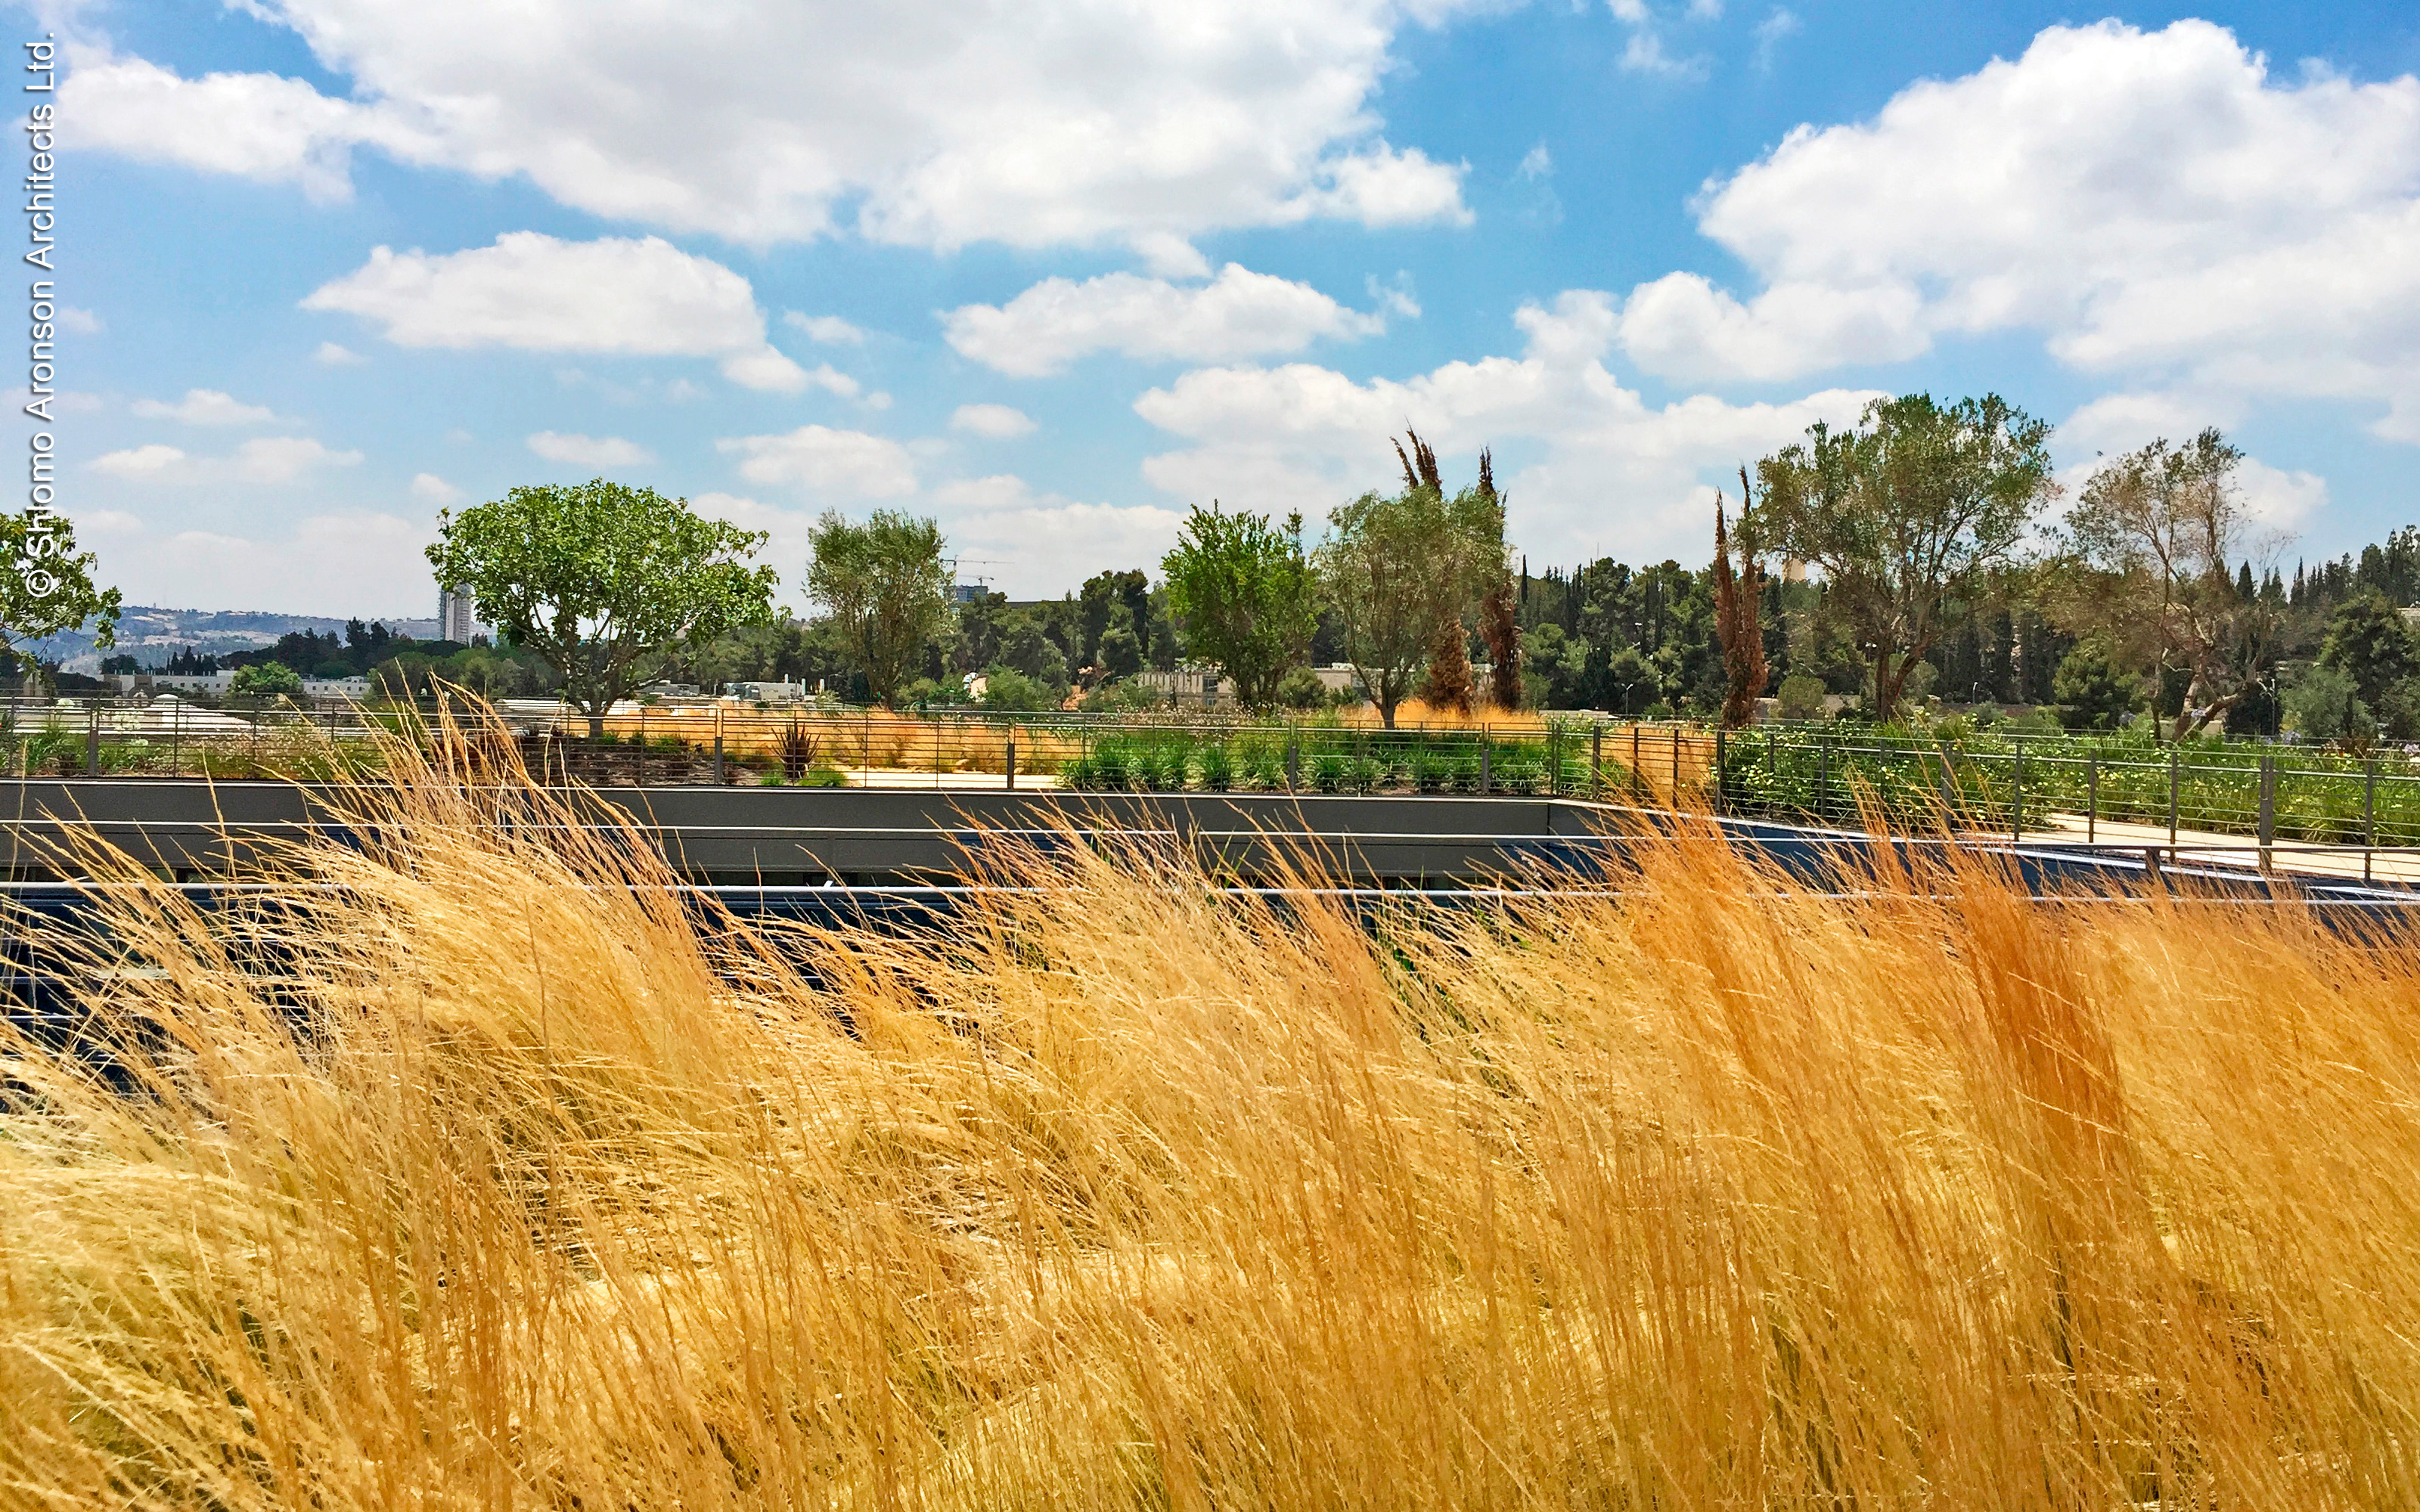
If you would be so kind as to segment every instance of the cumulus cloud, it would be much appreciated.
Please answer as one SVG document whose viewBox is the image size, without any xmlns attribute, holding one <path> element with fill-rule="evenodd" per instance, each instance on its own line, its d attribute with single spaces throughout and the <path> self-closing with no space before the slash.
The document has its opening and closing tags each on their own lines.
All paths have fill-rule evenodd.
<svg viewBox="0 0 2420 1512">
<path fill-rule="evenodd" d="M 1773 378 L 1916 355 L 1945 332 L 2039 332 L 2056 359 L 2081 370 L 2205 393 L 2341 397 L 2373 404 L 2378 434 L 2420 442 L 2420 78 L 2361 85 L 2317 69 L 2282 84 L 2224 28 L 2183 20 L 2149 34 L 2116 22 L 2043 30 L 2020 58 L 1904 89 L 1868 122 L 1793 131 L 1766 157 L 1709 188 L 1699 206 L 1699 228 L 1752 269 L 1762 289 L 1745 301 L 1687 273 L 1643 284 L 1621 307 L 1621 347 L 1641 367 L 1679 378 Z"/>
<path fill-rule="evenodd" d="M 1214 496 L 1259 509 L 1300 509 L 1312 519 L 1367 488 L 1390 486 L 1400 471 L 1387 437 L 1411 424 L 1466 473 L 1479 448 L 1495 446 L 1512 501 L 1513 532 L 1526 548 L 1546 556 L 1611 553 L 1635 561 L 1703 552 L 1714 483 L 1737 466 L 1800 437 L 1812 421 L 1851 422 L 1873 393 L 1832 389 L 1787 402 L 1737 405 L 1702 394 L 1654 409 L 1613 378 L 1602 362 L 1617 336 L 1614 300 L 1601 292 L 1575 289 L 1547 305 L 1526 305 L 1514 318 L 1525 338 L 1523 354 L 1451 363 L 1410 378 L 1358 381 L 1315 364 L 1202 368 L 1146 393 L 1134 407 L 1143 419 L 1189 444 L 1145 460 L 1145 478 L 1176 498 L 1205 502 Z"/>
<path fill-rule="evenodd" d="M 1086 355 L 1108 349 L 1136 358 L 1212 361 L 1298 350 L 1321 336 L 1351 340 L 1384 332 L 1384 317 L 1352 311 L 1313 287 L 1229 263 L 1210 284 L 1191 287 L 1121 271 L 1081 282 L 1054 277 L 1032 285 L 1002 306 L 969 305 L 950 311 L 943 317 L 947 341 L 961 354 L 1012 376 L 1033 377 L 1057 373 Z"/>
<path fill-rule="evenodd" d="M 333 341 L 323 341 L 314 352 L 312 361 L 325 366 L 348 366 L 365 364 L 367 359 Z"/>
<path fill-rule="evenodd" d="M 279 418 L 269 408 L 242 403 L 225 392 L 196 388 L 189 390 L 181 400 L 173 403 L 152 399 L 136 400 L 130 409 L 139 418 L 173 420 L 186 424 L 201 426 L 227 426 L 267 424 Z"/>
<path fill-rule="evenodd" d="M 196 583 L 207 584 L 211 603 L 304 614 L 390 619 L 428 615 L 435 599 L 422 550 L 433 534 L 432 521 L 410 521 L 378 510 L 314 514 L 288 524 L 251 523 L 239 532 L 194 529 L 182 505 L 163 517 L 148 520 L 118 510 L 79 511 L 76 524 L 106 537 L 110 579 L 134 603 L 180 604 L 194 602 Z"/>
<path fill-rule="evenodd" d="M 61 330 L 81 334 L 97 334 L 106 328 L 100 316 L 91 311 L 77 307 L 62 305 L 56 309 L 55 322 Z"/>
<path fill-rule="evenodd" d="M 950 424 L 952 429 L 995 440 L 1014 439 L 1032 433 L 1036 427 L 1034 422 L 1022 411 L 1006 405 L 983 403 L 963 405 L 954 411 Z"/>
<path fill-rule="evenodd" d="M 751 482 L 770 485 L 789 484 L 816 494 L 836 494 L 869 499 L 891 498 L 913 492 L 918 484 L 909 450 L 895 440 L 863 432 L 809 424 L 784 434 L 729 438 L 717 441 L 718 450 L 739 458 L 739 474 Z"/>
<path fill-rule="evenodd" d="M 97 471 L 123 480 L 184 484 L 228 482 L 271 486 L 287 484 L 326 470 L 355 466 L 364 459 L 360 451 L 332 449 L 310 438 L 259 438 L 242 443 L 229 456 L 195 457 L 176 447 L 158 443 L 105 454 L 89 465 Z"/>
<path fill-rule="evenodd" d="M 186 454 L 178 448 L 160 443 L 153 443 L 135 448 L 108 453 L 95 459 L 91 465 L 94 470 L 116 477 L 134 479 L 159 476 L 186 461 Z"/>
<path fill-rule="evenodd" d="M 409 489 L 415 499 L 442 506 L 452 504 L 464 497 L 462 490 L 436 474 L 425 471 L 414 474 Z"/>
<path fill-rule="evenodd" d="M 592 437 L 582 434 L 542 431 L 527 436 L 525 443 L 531 452 L 545 459 L 578 467 L 610 470 L 638 466 L 654 460 L 653 455 L 644 448 L 626 439 L 612 437 Z"/>
<path fill-rule="evenodd" d="M 800 332 L 818 344 L 830 345 L 862 345 L 865 339 L 865 332 L 841 317 L 831 316 L 811 316 L 797 311 L 788 311 L 783 316 L 784 324 Z"/>
<path fill-rule="evenodd" d="M 386 340 L 406 347 L 510 347 L 527 350 L 720 358 L 724 377 L 748 388 L 797 393 L 816 380 L 768 343 L 764 318 L 747 279 L 710 259 L 688 255 L 658 237 L 571 242 L 532 231 L 502 234 L 492 246 L 445 255 L 376 247 L 365 266 L 318 289 L 302 301 L 303 309 L 349 313 L 380 325 Z"/>
<path fill-rule="evenodd" d="M 1489 0 L 1208 0 L 1181 8 L 1062 0 L 1039 15 L 1030 8 L 720 4 L 666 29 L 649 0 L 528 0 L 503 24 L 491 6 L 458 0 L 399 7 L 368 0 L 253 0 L 248 10 L 300 33 L 322 67 L 348 79 L 347 98 L 269 73 L 220 73 L 194 79 L 89 44 L 72 54 L 61 108 L 78 147 L 297 186 L 321 200 L 346 195 L 355 149 L 495 178 L 522 175 L 560 202 L 597 215 L 757 244 L 822 235 L 849 206 L 858 230 L 876 239 L 946 248 L 984 239 L 1032 246 L 1339 217 L 1373 224 L 1466 220 L 1458 168 L 1386 142 L 1371 102 L 1405 22 L 1435 23 Z"/>
</svg>

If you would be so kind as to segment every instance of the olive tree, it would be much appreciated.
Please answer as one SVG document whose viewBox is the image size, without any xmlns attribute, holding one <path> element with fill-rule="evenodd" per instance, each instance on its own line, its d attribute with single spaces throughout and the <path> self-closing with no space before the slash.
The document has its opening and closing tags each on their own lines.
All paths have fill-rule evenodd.
<svg viewBox="0 0 2420 1512">
<path fill-rule="evenodd" d="M 440 581 L 473 596 L 481 619 L 496 626 L 502 638 L 542 657 L 561 677 L 563 698 L 586 715 L 593 739 L 613 703 L 654 676 L 666 656 L 685 641 L 705 640 L 772 618 L 773 568 L 749 564 L 768 536 L 696 515 L 686 501 L 598 478 L 585 484 L 519 486 L 500 500 L 440 515 L 439 539 L 425 552 Z"/>
<path fill-rule="evenodd" d="M 2103 464 L 2090 476 L 2067 517 L 2069 556 L 2064 617 L 2105 635 L 2135 663 L 2183 675 L 2188 685 L 2169 733 L 2179 741 L 2197 733 L 2266 687 L 2282 607 L 2252 590 L 2248 573 L 2240 583 L 2231 567 L 2270 545 L 2243 504 L 2235 474 L 2243 455 L 2212 428 L 2177 446 L 2163 439 Z"/>
<path fill-rule="evenodd" d="M 1416 481 L 1395 496 L 1366 494 L 1330 513 L 1331 533 L 1313 558 L 1321 589 L 1342 625 L 1342 650 L 1388 729 L 1395 726 L 1397 708 L 1417 688 L 1441 626 L 1450 623 L 1458 640 L 1475 545 L 1467 532 L 1457 529 L 1450 503 L 1435 486 Z"/>
<path fill-rule="evenodd" d="M 898 511 L 877 510 L 862 524 L 852 524 L 836 512 L 827 511 L 810 534 L 813 557 L 807 579 L 810 595 L 830 613 L 858 667 L 865 673 L 871 697 L 888 707 L 948 624 L 954 575 L 943 555 L 945 542 L 936 521 Z"/>
<path fill-rule="evenodd" d="M 2047 443 L 2049 426 L 1994 394 L 1939 405 L 1928 393 L 1869 403 L 1856 427 L 1835 431 L 1821 421 L 1807 429 L 1807 439 L 1759 462 L 1761 545 L 1821 568 L 1825 579 L 1824 610 L 1870 657 L 1877 710 L 1886 717 L 1899 705 L 1907 679 L 1964 603 L 1985 591 L 1995 575 L 2013 564 L 2040 507 L 2055 492 Z"/>
</svg>

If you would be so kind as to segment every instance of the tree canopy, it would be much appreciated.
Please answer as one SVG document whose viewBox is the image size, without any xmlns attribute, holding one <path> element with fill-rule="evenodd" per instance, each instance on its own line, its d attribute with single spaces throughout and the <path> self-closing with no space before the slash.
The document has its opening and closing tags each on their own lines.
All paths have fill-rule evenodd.
<svg viewBox="0 0 2420 1512">
<path fill-rule="evenodd" d="M 1760 461 L 1761 540 L 1784 555 L 1821 566 L 1826 579 L 1825 610 L 1838 619 L 1870 661 L 1876 711 L 1887 716 L 1899 706 L 1908 676 L 1962 603 L 1981 595 L 1993 574 L 2011 563 L 2040 505 L 2055 492 L 2047 443 L 2049 426 L 1994 394 L 1945 406 L 1921 393 L 1870 403 L 1855 428 L 1835 431 L 1821 421 L 1807 429 L 1807 440 Z"/>
<path fill-rule="evenodd" d="M 1221 512 L 1215 501 L 1210 510 L 1193 506 L 1176 547 L 1162 561 L 1171 602 L 1187 655 L 1217 665 L 1235 683 L 1239 701 L 1250 707 L 1269 706 L 1284 671 L 1304 661 L 1318 614 L 1314 578 L 1301 544 L 1301 516 L 1291 515 L 1281 528 L 1263 514 Z"/>
<path fill-rule="evenodd" d="M 440 581 L 473 595 L 479 615 L 514 644 L 537 652 L 560 674 L 564 699 L 587 714 L 594 735 L 613 704 L 654 675 L 665 656 L 685 640 L 707 639 L 771 617 L 775 572 L 748 563 L 768 536 L 695 515 L 687 501 L 598 478 L 585 484 L 514 487 L 504 499 L 440 515 L 440 538 L 426 554 Z"/>
<path fill-rule="evenodd" d="M 2171 734 L 2180 740 L 2220 718 L 2265 687 L 2270 675 L 2270 646 L 2285 606 L 2255 587 L 2246 558 L 2260 548 L 2256 527 L 2244 510 L 2234 476 L 2243 455 L 2213 428 L 2179 446 L 2163 439 L 2098 467 L 2067 517 L 2069 590 L 2064 614 L 2072 624 L 2105 634 L 2123 656 L 2162 673 L 2178 672 L 2186 680 Z"/>
<path fill-rule="evenodd" d="M 876 510 L 861 526 L 828 510 L 811 532 L 812 560 L 807 579 L 810 595 L 832 615 L 853 659 L 866 676 L 870 697 L 889 707 L 949 620 L 953 571 L 943 557 L 944 540 L 936 521 L 899 511 Z"/>
<path fill-rule="evenodd" d="M 97 589 L 93 577 L 95 554 L 76 552 L 72 522 L 63 516 L 45 510 L 0 517 L 0 659 L 31 665 L 23 644 L 94 623 L 97 646 L 113 646 L 123 598 L 116 588 Z"/>
<path fill-rule="evenodd" d="M 1342 624 L 1342 652 L 1388 728 L 1394 728 L 1397 708 L 1417 687 L 1441 626 L 1450 624 L 1458 641 L 1471 571 L 1466 559 L 1473 543 L 1456 526 L 1450 503 L 1436 487 L 1417 480 L 1393 497 L 1369 493 L 1331 512 L 1330 533 L 1314 559 L 1322 593 Z"/>
</svg>

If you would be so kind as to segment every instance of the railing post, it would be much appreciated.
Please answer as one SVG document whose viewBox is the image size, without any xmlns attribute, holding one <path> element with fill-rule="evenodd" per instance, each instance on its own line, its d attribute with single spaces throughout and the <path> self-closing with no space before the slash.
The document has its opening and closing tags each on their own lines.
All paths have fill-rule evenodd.
<svg viewBox="0 0 2420 1512">
<path fill-rule="evenodd" d="M 1817 759 L 1817 776 L 1814 793 L 1815 816 L 1820 823 L 1826 814 L 1829 746 L 1819 735 L 1816 742 Z"/>
<path fill-rule="evenodd" d="M 2266 875 L 2273 871 L 2274 813 L 2277 769 L 2274 756 L 2265 752 L 2261 755 L 2258 779 L 2257 837 L 2259 851 L 2259 870 Z"/>
<path fill-rule="evenodd" d="M 713 773 L 715 785 L 719 787 L 726 785 L 726 775 L 723 723 L 724 717 L 723 706 L 718 699 L 715 709 L 715 723 L 713 755 Z"/>
<path fill-rule="evenodd" d="M 1016 787 L 1017 761 L 1015 727 L 1013 721 L 1006 727 L 1005 747 L 1005 774 L 1007 790 L 1014 791 Z"/>
<path fill-rule="evenodd" d="M 1724 726 L 1718 723 L 1715 732 L 1714 763 L 1714 774 L 1713 799 L 1714 811 L 1718 815 L 1726 812 L 1726 794 L 1727 769 L 1725 762 L 1727 754 L 1727 737 Z"/>
<path fill-rule="evenodd" d="M 181 746 L 182 701 L 178 700 L 172 707 L 172 777 L 180 776 Z"/>
<path fill-rule="evenodd" d="M 1602 773 L 1604 727 L 1601 721 L 1593 725 L 1590 776 L 1590 793 L 1593 799 L 1601 801 L 1604 795 L 1604 788 Z"/>
<path fill-rule="evenodd" d="M 2168 748 L 2168 861 L 2176 861 L 2176 778 L 2178 774 L 2178 759 L 2175 747 Z"/>
<path fill-rule="evenodd" d="M 1631 726 L 1633 749 L 1630 769 L 1634 801 L 1641 800 L 1645 794 L 1640 743 L 1641 737 L 1640 726 L 1634 721 Z"/>
<path fill-rule="evenodd" d="M 87 777 L 96 778 L 101 775 L 99 707 L 97 703 L 88 708 L 89 721 L 88 725 L 86 772 Z"/>
<path fill-rule="evenodd" d="M 2097 753 L 2087 757 L 2087 845 L 2097 841 L 2097 793 L 2098 759 Z"/>
<path fill-rule="evenodd" d="M 2364 860 L 2364 879 L 2366 883 L 2372 880 L 2372 857 L 2376 843 L 2375 814 L 2375 799 L 2377 781 L 2377 762 L 2373 756 L 2366 764 L 2364 811 L 2365 854 Z"/>
<path fill-rule="evenodd" d="M 1680 809 L 1681 756 L 1681 732 L 1678 724 L 1673 724 L 1669 731 L 1671 741 L 1670 780 L 1668 807 L 1676 811 Z"/>
<path fill-rule="evenodd" d="M 2021 841 L 2023 825 L 2024 775 L 2022 736 L 2012 736 L 2013 756 L 2012 763 L 2012 843 Z"/>
<path fill-rule="evenodd" d="M 1288 792 L 1292 795 L 1299 790 L 1299 774 L 1300 759 L 1298 725 L 1289 723 L 1285 763 L 1285 771 Z"/>
<path fill-rule="evenodd" d="M 1479 792 L 1482 796 L 1492 793 L 1492 742 L 1490 730 L 1482 724 L 1480 733 L 1480 759 Z"/>
</svg>

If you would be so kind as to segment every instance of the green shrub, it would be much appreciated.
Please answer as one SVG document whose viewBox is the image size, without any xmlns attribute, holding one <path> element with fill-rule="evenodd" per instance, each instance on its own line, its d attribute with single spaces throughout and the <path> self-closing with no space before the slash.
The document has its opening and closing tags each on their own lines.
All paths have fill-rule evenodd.
<svg viewBox="0 0 2420 1512">
<path fill-rule="evenodd" d="M 1228 750 L 1224 746 L 1214 745 L 1202 748 L 1198 757 L 1198 767 L 1203 791 L 1220 794 L 1229 790 L 1233 780 L 1233 771 Z"/>
</svg>

